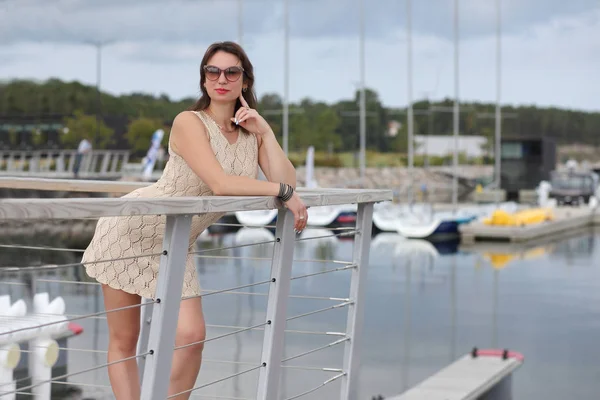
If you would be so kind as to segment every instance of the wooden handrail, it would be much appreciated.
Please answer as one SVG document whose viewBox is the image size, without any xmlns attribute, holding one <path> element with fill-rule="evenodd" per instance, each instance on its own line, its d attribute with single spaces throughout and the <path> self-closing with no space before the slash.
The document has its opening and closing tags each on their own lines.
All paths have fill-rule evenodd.
<svg viewBox="0 0 600 400">
<path fill-rule="evenodd" d="M 108 216 L 150 215 L 171 215 L 198 214 L 215 212 L 222 213 L 239 211 L 268 210 L 282 207 L 282 203 L 275 197 L 265 196 L 207 196 L 205 197 L 134 198 L 83 198 L 55 199 L 6 199 L 0 201 L 0 219 L 22 220 L 45 219 L 67 219 L 96 218 Z M 339 205 L 388 201 L 392 200 L 392 192 L 388 190 L 356 189 L 336 190 L 305 190 L 299 189 L 298 192 L 307 206 Z"/>
</svg>

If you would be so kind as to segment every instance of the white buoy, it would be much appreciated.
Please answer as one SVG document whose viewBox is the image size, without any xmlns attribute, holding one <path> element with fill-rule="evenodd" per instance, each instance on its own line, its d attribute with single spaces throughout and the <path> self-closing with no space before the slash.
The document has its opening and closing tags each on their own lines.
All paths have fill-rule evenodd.
<svg viewBox="0 0 600 400">
<path fill-rule="evenodd" d="M 59 348 L 58 344 L 55 340 L 47 338 L 37 338 L 29 342 L 31 350 L 29 360 L 29 372 L 31 379 L 31 384 L 35 386 L 30 390 L 36 400 L 51 400 L 51 390 L 52 368 L 57 362 L 59 354 Z"/>
<path fill-rule="evenodd" d="M 29 347 L 31 351 L 29 359 L 29 372 L 31 379 L 31 384 L 35 385 L 32 390 L 35 400 L 51 400 L 51 390 L 52 368 L 57 362 L 59 355 L 59 348 L 58 344 L 52 337 L 68 328 L 68 323 L 64 315 L 65 309 L 65 303 L 62 297 L 58 297 L 50 302 L 48 293 L 39 293 L 34 296 L 33 302 L 34 308 L 34 313 L 50 317 L 55 319 L 55 321 L 66 320 L 61 323 L 56 323 L 42 328 L 37 336 L 33 338 L 29 341 Z"/>
<path fill-rule="evenodd" d="M 18 343 L 10 343 L 0 346 L 0 392 L 14 392 L 3 396 L 2 399 L 11 400 L 15 400 L 17 387 L 14 378 L 14 370 L 20 362 L 21 356 L 21 350 Z M 11 299 L 9 295 L 0 296 L 0 315 L 3 317 L 12 317 L 16 318 L 25 316 L 27 311 L 27 307 L 24 301 L 20 300 L 11 305 Z"/>
</svg>

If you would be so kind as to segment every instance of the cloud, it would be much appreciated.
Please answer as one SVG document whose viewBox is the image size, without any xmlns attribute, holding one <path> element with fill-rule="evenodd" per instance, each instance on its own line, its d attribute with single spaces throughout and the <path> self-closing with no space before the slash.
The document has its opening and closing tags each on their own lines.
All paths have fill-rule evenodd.
<svg viewBox="0 0 600 400">
<path fill-rule="evenodd" d="M 5 44 L 31 41 L 68 43 L 115 40 L 126 42 L 142 42 L 193 43 L 237 38 L 237 22 L 238 0 L 20 0 L 5 3 L 7 11 L 0 14 L 0 42 Z M 322 38 L 358 37 L 360 0 L 290 0 L 290 31 L 293 38 Z M 515 33 L 558 16 L 574 15 L 594 9 L 597 5 L 597 0 L 581 0 L 573 3 L 560 0 L 502 0 L 503 28 L 506 33 Z M 406 18 L 406 1 L 390 0 L 364 1 L 365 5 L 366 33 L 370 39 L 391 40 L 395 32 L 404 29 Z M 416 33 L 452 38 L 453 0 L 434 0 L 422 1 L 412 0 L 413 25 Z M 249 37 L 268 33 L 281 34 L 283 27 L 283 0 L 243 0 L 243 34 Z M 460 0 L 460 30 L 462 39 L 493 33 L 496 14 L 495 0 Z"/>
<path fill-rule="evenodd" d="M 80 0 L 52 0 L 79 4 L 72 13 L 83 18 L 74 32 L 85 31 L 101 33 L 90 18 L 96 14 L 98 22 L 117 9 L 123 11 L 121 28 L 113 20 L 104 34 L 130 35 L 128 39 L 103 48 L 102 88 L 112 93 L 143 92 L 157 94 L 165 92 L 172 98 L 195 96 L 198 92 L 198 65 L 207 46 L 213 41 L 236 38 L 235 0 L 218 0 L 224 9 L 216 8 L 209 2 L 201 15 L 180 1 L 170 3 L 183 5 L 172 12 L 195 21 L 195 31 L 183 24 L 163 28 L 165 21 L 174 19 L 160 13 L 166 9 L 150 0 L 143 6 L 132 0 L 106 0 L 105 7 L 84 5 Z M 534 104 L 600 110 L 600 85 L 595 77 L 600 68 L 600 8 L 574 13 L 579 6 L 563 4 L 564 15 L 540 8 L 541 0 L 526 2 L 503 0 L 505 18 L 520 21 L 522 28 L 503 29 L 502 84 L 502 101 L 506 104 Z M 349 7 L 349 15 L 336 8 L 338 16 L 330 13 L 334 4 L 343 0 L 292 0 L 292 37 L 290 47 L 290 96 L 293 101 L 306 97 L 330 102 L 353 97 L 359 77 L 356 27 L 356 9 Z M 12 42 L 0 47 L 0 57 L 8 57 L 9 63 L 0 63 L 0 79 L 9 77 L 44 79 L 52 76 L 91 83 L 95 83 L 95 55 L 93 47 L 76 44 L 50 44 L 46 42 Z M 447 0 L 431 0 L 431 10 L 428 29 L 414 29 L 414 99 L 423 98 L 427 92 L 434 99 L 453 96 L 453 46 L 451 34 L 451 2 Z M 464 24 L 482 33 L 469 36 L 461 33 L 460 52 L 460 98 L 464 100 L 495 101 L 495 38 L 493 1 L 461 0 Z M 389 106 L 404 106 L 406 102 L 406 40 L 403 26 L 390 24 L 383 38 L 371 33 L 366 40 L 366 84 L 379 92 L 382 101 Z M 257 26 L 271 24 L 272 28 L 255 28 L 249 15 L 244 25 L 260 32 L 244 36 L 244 45 L 256 68 L 258 93 L 283 91 L 283 36 L 275 28 L 279 23 L 278 16 L 267 21 L 256 19 Z M 247 0 L 245 6 L 249 14 L 255 4 L 271 4 L 272 10 L 264 11 L 262 18 L 268 20 L 270 15 L 281 16 L 280 0 L 259 1 Z M 300 1 L 310 10 L 320 3 L 323 7 L 322 16 L 298 14 Z M 388 9 L 388 21 L 402 16 L 403 2 L 394 2 L 396 6 Z M 388 0 L 371 4 L 368 18 L 379 14 Z M 188 39 L 168 41 L 160 29 L 171 30 Z M 413 0 L 416 21 L 427 10 L 423 2 Z M 342 28 L 324 26 L 329 17 L 342 19 L 347 26 Z M 321 26 L 324 35 L 318 37 L 298 33 Z M 133 15 L 144 8 L 155 9 L 152 17 L 144 11 L 144 18 Z M 539 22 L 525 25 L 526 19 L 539 20 L 538 14 L 551 15 Z M 129 18 L 138 18 L 130 28 L 124 22 Z M 2 19 L 0 15 L 0 31 L 5 30 Z M 366 32 L 376 28 L 371 22 Z M 356 33 L 343 35 L 343 29 Z M 556 0 L 548 0 L 549 9 Z M 34 29 L 29 29 L 30 35 L 37 35 Z"/>
<path fill-rule="evenodd" d="M 44 3 L 25 3 L 10 8 L 6 13 L 0 14 L 0 41 L 6 44 L 20 42 L 43 42 L 76 43 L 86 41 L 150 42 L 154 41 L 192 43 L 209 38 L 222 41 L 224 37 L 232 39 L 237 35 L 236 0 L 204 1 L 179 0 L 163 1 L 154 0 L 142 2 L 130 0 L 121 1 L 107 0 L 55 0 Z M 246 28 L 249 34 L 261 32 L 263 24 L 248 24 Z M 269 1 L 252 1 L 263 9 L 270 10 Z M 257 11 L 252 8 L 247 11 L 249 17 L 256 16 Z"/>
</svg>

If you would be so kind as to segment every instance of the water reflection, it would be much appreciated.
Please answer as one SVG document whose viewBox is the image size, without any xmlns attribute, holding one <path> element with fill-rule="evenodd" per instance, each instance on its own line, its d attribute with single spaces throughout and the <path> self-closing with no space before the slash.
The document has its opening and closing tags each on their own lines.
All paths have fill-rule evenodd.
<svg viewBox="0 0 600 400">
<path fill-rule="evenodd" d="M 547 399 L 594 398 L 600 389 L 596 366 L 600 353 L 596 344 L 600 323 L 600 278 L 598 241 L 600 234 L 589 228 L 564 238 L 549 238 L 526 244 L 490 243 L 465 247 L 455 243 L 437 243 L 405 239 L 396 234 L 380 233 L 373 238 L 367 284 L 364 333 L 363 337 L 360 398 L 401 393 L 476 346 L 510 348 L 524 353 L 527 361 L 515 376 L 515 398 Z M 274 235 L 269 229 L 251 228 L 220 236 L 204 236 L 195 250 L 220 249 L 197 255 L 196 263 L 203 289 L 207 291 L 240 286 L 269 279 Z M 99 287 L 95 285 L 76 285 L 65 281 L 89 282 L 81 268 L 67 268 L 35 274 L 26 273 L 1 276 L 0 294 L 29 299 L 33 291 L 49 291 L 51 298 L 60 294 L 65 298 L 68 313 L 74 315 L 98 312 L 103 309 Z M 222 294 L 206 297 L 204 301 L 209 337 L 225 333 L 236 327 L 252 326 L 265 320 L 267 286 L 254 286 L 240 290 L 244 295 Z M 262 348 L 262 330 L 254 330 L 207 344 L 199 385 L 241 371 L 259 362 Z M 317 238 L 296 242 L 293 276 L 326 270 L 340 265 L 315 261 L 328 259 L 350 261 L 353 241 L 333 236 L 330 231 L 306 229 L 299 239 Z M 310 334 L 286 333 L 285 358 L 335 341 L 319 332 L 344 331 L 347 310 L 335 310 L 288 323 L 288 330 L 314 332 Z M 293 281 L 292 296 L 348 296 L 349 272 L 340 272 Z M 21 265 L 77 262 L 80 253 L 0 249 L 1 265 Z M 283 399 L 320 384 L 333 375 L 320 371 L 284 368 Z M 69 346 L 78 349 L 105 350 L 107 345 L 106 323 L 102 317 L 80 322 L 85 332 L 69 341 Z M 256 373 L 249 373 L 198 392 L 207 396 L 253 397 L 256 392 Z M 340 368 L 344 349 L 340 346 L 296 360 L 290 366 Z M 68 359 L 69 371 L 76 371 L 104 363 L 105 355 L 97 352 L 73 352 Z M 334 303 L 294 297 L 289 302 L 288 316 L 302 314 Z M 73 382 L 106 385 L 108 380 L 104 369 L 78 376 Z M 56 238 L 13 238 L 12 243 L 64 247 Z M 339 382 L 318 390 L 306 399 L 338 398 Z M 101 389 L 81 386 L 85 396 L 99 399 L 106 395 Z"/>
</svg>

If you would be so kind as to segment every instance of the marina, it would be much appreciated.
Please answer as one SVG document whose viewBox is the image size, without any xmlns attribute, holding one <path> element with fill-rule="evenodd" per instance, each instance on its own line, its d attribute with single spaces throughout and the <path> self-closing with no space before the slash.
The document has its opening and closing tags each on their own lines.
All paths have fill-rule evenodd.
<svg viewBox="0 0 600 400">
<path fill-rule="evenodd" d="M 360 398 L 394 397 L 418 385 L 469 353 L 473 347 L 515 350 L 524 355 L 525 363 L 513 373 L 512 392 L 514 398 L 542 398 L 552 400 L 568 398 L 592 398 L 600 389 L 592 367 L 599 354 L 594 350 L 595 332 L 600 315 L 594 305 L 598 300 L 600 237 L 597 228 L 590 227 L 561 238 L 547 239 L 530 244 L 492 243 L 446 249 L 439 243 L 404 239 L 397 234 L 380 233 L 373 236 L 365 294 L 365 311 L 359 392 Z M 243 234 L 210 235 L 197 243 L 198 249 L 220 249 L 197 258 L 197 269 L 206 293 L 222 288 L 246 285 L 268 279 L 273 243 L 263 243 L 274 236 L 265 228 L 245 228 Z M 265 290 L 258 287 L 239 290 L 245 293 L 206 297 L 205 304 L 209 337 L 219 336 L 240 327 L 258 325 L 264 317 Z M 242 371 L 260 356 L 263 331 L 252 330 L 206 344 L 205 359 L 198 385 Z M 90 284 L 80 266 L 66 271 L 49 271 L 38 273 L 37 290 L 48 292 L 51 298 L 64 296 L 67 315 L 82 315 L 102 312 L 102 298 L 98 287 Z M 297 360 L 292 366 L 307 369 L 285 368 L 282 372 L 282 397 L 287 398 L 320 384 L 333 376 L 319 368 L 336 368 L 342 354 L 340 348 L 333 347 Z M 296 243 L 293 275 L 315 274 L 330 268 L 317 263 L 302 262 L 321 258 L 342 259 L 352 250 L 352 241 L 322 231 L 307 229 L 304 237 L 330 237 L 316 241 L 300 241 Z M 69 348 L 87 350 L 66 352 L 69 371 L 75 372 L 103 364 L 107 345 L 106 322 L 100 317 L 78 321 L 84 332 L 69 340 Z M 346 295 L 349 281 L 346 275 L 324 274 L 292 282 L 288 316 L 299 315 L 323 307 L 320 300 L 304 298 L 326 295 L 342 298 Z M 75 394 L 96 400 L 110 398 L 106 371 L 100 369 L 66 379 L 69 385 L 55 385 L 58 400 Z M 252 398 L 256 388 L 255 375 L 237 377 L 200 391 L 192 399 Z M 337 332 L 344 327 L 345 309 L 290 322 L 287 329 L 309 332 Z M 284 357 L 290 357 L 333 342 L 338 338 L 291 332 L 286 335 Z M 10 290 L 13 299 L 29 297 L 26 275 L 14 275 L 1 286 L 5 294 Z M 12 266 L 42 265 L 50 256 L 50 251 L 27 250 L 31 256 L 26 259 L 12 251 Z M 339 398 L 339 385 L 337 381 L 305 397 L 309 399 Z M 35 241 L 21 237 L 19 244 L 64 247 L 50 238 L 39 237 Z M 77 262 L 78 252 L 70 252 L 61 263 Z M 499 258 L 510 261 L 503 264 L 496 263 Z"/>
<path fill-rule="evenodd" d="M 426 268 L 419 272 L 415 270 L 416 276 L 402 274 L 392 280 L 409 284 L 414 279 L 422 287 L 439 287 L 448 284 L 448 275 L 444 273 L 440 275 L 427 276 L 430 274 L 425 272 L 449 257 L 454 259 L 459 254 L 473 254 L 478 259 L 485 260 L 495 271 L 505 268 L 507 264 L 513 265 L 528 260 L 544 257 L 548 251 L 554 251 L 558 243 L 565 240 L 578 240 L 582 236 L 595 235 L 594 231 L 586 231 L 593 228 L 592 222 L 596 211 L 583 207 L 562 207 L 554 210 L 556 220 L 544 223 L 559 223 L 563 221 L 569 221 L 571 229 L 566 229 L 564 223 L 560 229 L 561 235 L 544 235 L 539 233 L 531 235 L 532 244 L 528 245 L 529 241 L 521 241 L 512 245 L 508 242 L 503 247 L 496 237 L 494 242 L 484 241 L 476 241 L 471 243 L 458 236 L 446 236 L 441 240 L 429 240 L 409 238 L 398 232 L 376 230 L 377 225 L 374 217 L 371 225 L 375 234 L 370 241 L 371 253 L 376 254 L 385 254 L 384 258 L 392 257 L 393 261 L 386 261 L 395 265 L 400 258 L 411 265 L 416 262 L 415 266 L 422 264 L 421 268 Z M 501 352 L 503 348 L 497 347 L 500 343 L 495 333 L 492 341 L 487 340 L 465 343 L 459 348 L 454 343 L 451 359 L 436 366 L 437 370 L 429 370 L 428 376 L 418 375 L 419 379 L 413 379 L 401 388 L 396 387 L 392 390 L 384 391 L 385 385 L 381 385 L 381 388 L 369 386 L 370 393 L 363 392 L 363 394 L 386 399 L 425 399 L 430 397 L 431 389 L 449 396 L 450 392 L 454 393 L 456 399 L 476 398 L 474 394 L 491 393 L 501 393 L 500 399 L 508 398 L 514 393 L 518 393 L 520 388 L 513 389 L 513 383 L 512 372 L 523 363 L 521 359 L 514 359 L 506 364 L 493 362 L 485 364 L 485 359 L 476 361 L 475 366 L 471 366 L 469 355 L 462 357 L 458 356 L 461 348 L 463 353 L 471 348 L 481 346 L 480 348 L 495 348 Z M 143 182 L 130 182 L 74 181 L 55 179 L 17 178 L 1 178 L 0 186 L 7 187 L 16 187 L 32 190 L 67 191 L 80 192 L 81 194 L 106 191 L 115 196 L 148 184 Z M 213 246 L 229 248 L 226 244 L 221 242 L 221 238 L 231 237 L 233 248 L 260 247 L 265 243 L 274 243 L 278 235 L 275 227 L 279 226 L 277 213 L 274 218 L 265 222 L 265 226 L 244 226 L 238 221 L 232 225 L 239 225 L 229 234 L 203 234 L 198 244 L 199 248 L 208 250 Z M 313 255 L 305 253 L 303 258 L 315 261 L 322 258 L 325 253 L 333 261 L 337 257 L 328 250 L 323 253 L 317 249 L 338 248 L 344 243 L 351 245 L 354 241 L 350 235 L 346 240 L 344 227 L 312 226 L 300 235 L 296 244 L 296 252 L 304 252 L 304 248 L 310 243 L 314 243 L 317 247 L 312 251 L 318 251 Z M 44 200 L 31 200 L 31 207 L 22 206 L 21 201 L 15 202 L 9 200 L 2 203 L 0 209 L 4 211 L 4 216 L 34 218 L 38 219 L 50 215 Z M 323 215 L 330 214 L 332 208 L 336 207 L 335 203 L 340 202 L 348 191 L 341 189 L 304 189 L 304 195 L 317 201 L 324 202 L 324 206 L 311 207 L 312 211 L 323 208 Z M 85 287 L 90 285 L 81 280 L 85 273 L 80 272 L 68 279 L 53 277 L 41 277 L 36 285 L 43 287 L 51 293 L 56 293 L 56 288 L 62 287 L 70 289 L 79 282 Z M 470 212 L 474 216 L 470 219 L 487 217 L 497 208 L 493 205 L 466 204 L 462 206 L 463 213 Z M 75 206 L 74 210 L 81 209 L 79 204 L 84 205 L 89 201 L 94 202 L 108 201 L 117 204 L 121 207 L 125 205 L 117 198 L 108 197 L 97 199 L 67 199 L 59 200 Z M 290 304 L 297 302 L 299 298 L 321 297 L 324 292 L 315 292 L 302 285 L 303 290 L 291 292 L 295 284 L 290 287 Z M 216 336 L 219 337 L 224 334 L 223 329 L 228 326 L 235 330 L 245 330 L 244 325 L 222 320 L 212 326 Z M 85 337 L 87 330 L 85 323 L 81 323 L 82 333 L 69 339 L 66 345 L 63 338 L 62 347 L 74 346 Z M 467 377 L 463 383 L 459 380 L 453 379 L 455 389 L 441 390 L 448 381 L 447 374 L 458 374 Z M 300 275 L 315 276 L 328 275 L 328 268 L 315 270 L 311 269 L 303 269 Z M 85 380 L 76 380 L 70 381 L 67 377 L 60 386 L 77 387 L 77 383 L 81 383 L 83 392 L 88 393 Z M 69 371 L 74 368 L 67 368 L 75 362 L 73 358 L 65 359 L 63 354 L 59 368 Z M 374 207 L 373 216 L 377 215 L 376 210 L 386 209 L 389 213 L 389 208 L 393 203 L 379 201 Z M 452 216 L 451 205 L 436 204 L 435 208 L 439 212 Z M 332 299 L 336 298 L 342 302 L 337 305 L 343 307 L 346 296 L 334 288 L 334 293 L 329 295 Z M 243 290 L 236 297 L 247 297 L 248 301 L 262 292 L 252 290 L 248 292 Z M 221 253 L 227 258 L 232 257 L 232 261 L 239 257 L 244 258 L 248 257 L 239 252 L 234 250 L 234 253 Z M 263 250 L 258 253 L 252 252 L 250 258 L 269 260 Z M 474 220 L 460 224 L 460 233 L 475 223 L 483 224 Z M 310 308 L 301 307 L 296 315 L 311 314 Z M 203 265 L 210 260 L 211 255 L 206 256 L 210 258 L 199 258 L 199 268 L 204 269 Z M 65 210 L 60 212 L 61 218 L 73 217 L 72 212 Z M 265 210 L 244 211 L 241 213 L 272 213 L 272 211 Z M 293 331 L 307 331 L 303 325 L 297 327 L 287 328 Z M 238 280 L 233 286 L 245 286 L 252 283 Z M 488 226 L 488 228 L 499 229 L 519 229 L 516 227 L 508 227 Z M 510 349 L 514 348 L 523 353 L 528 360 L 526 349 L 514 347 L 511 344 Z M 302 392 L 303 387 L 293 385 L 287 381 L 296 392 Z M 247 326 L 255 326 L 259 323 L 255 320 L 249 320 Z M 295 339 L 286 335 L 286 343 L 295 343 Z M 469 373 L 469 368 L 476 368 L 481 372 L 477 374 Z M 103 313 L 97 304 L 92 314 Z M 324 346 L 328 349 L 330 345 L 336 346 L 339 341 L 335 340 Z M 91 210 L 87 205 L 81 210 L 88 215 Z M 246 389 L 237 389 L 237 394 L 251 390 L 245 385 Z M 79 311 L 75 312 L 71 309 L 67 315 L 81 315 Z M 514 206 L 507 203 L 503 209 L 513 210 Z M 330 280 L 327 286 L 328 291 L 338 285 L 330 286 L 334 282 Z M 524 247 L 519 249 L 510 247 L 521 243 Z M 229 211 L 229 216 L 239 215 L 240 211 L 235 212 Z M 217 392 L 220 397 L 224 390 L 228 393 L 229 389 L 221 389 Z M 285 377 L 289 373 L 285 367 L 281 372 Z M 205 293 L 210 294 L 216 289 L 207 289 Z M 410 210 L 414 212 L 419 212 L 419 206 Z M 214 374 L 210 372 L 206 374 L 218 380 Z M 235 294 L 236 290 L 231 288 L 231 293 L 228 297 Z M 357 221 L 357 215 L 355 210 L 353 221 Z M 96 363 L 101 365 L 101 360 L 96 357 Z M 92 330 L 98 330 L 97 321 Z M 477 367 L 482 361 L 486 367 Z M 420 211 L 424 212 L 427 208 L 423 205 Z M 333 268 L 332 271 L 343 270 L 343 268 Z M 8 285 L 12 293 L 14 285 Z M 263 292 L 262 296 L 268 296 L 268 292 Z M 286 391 L 285 382 L 281 390 Z M 323 331 L 329 331 L 329 329 L 323 326 Z M 108 390 L 107 386 L 99 391 Z M 250 362 L 241 365 L 250 366 Z M 489 373 L 483 373 L 488 367 Z M 498 379 L 502 375 L 507 379 Z M 236 369 L 234 374 L 242 370 Z M 70 371 L 63 374 L 69 376 Z M 395 209 L 400 210 L 400 204 Z M 485 246 L 478 248 L 477 244 Z M 312 363 L 309 369 L 315 367 Z M 342 385 L 338 390 L 344 390 Z M 320 394 L 327 393 L 326 389 Z M 322 388 L 318 384 L 314 387 Z M 332 333 L 337 331 L 331 328 Z M 100 292 L 95 292 L 97 297 Z M 370 192 L 364 192 L 364 196 Z M 215 258 L 217 262 L 221 258 Z M 220 364 L 217 360 L 214 364 Z M 204 398 L 212 398 L 208 395 Z M 253 298 L 253 302 L 258 300 Z M 308 343 L 313 343 L 309 339 Z M 584 219 L 587 223 L 583 224 Z M 244 301 L 239 305 L 243 305 Z M 309 353 L 313 351 L 309 349 Z"/>
<path fill-rule="evenodd" d="M 47 2 L 31 0 L 7 3 L 0 83 L 0 400 L 100 400 L 129 397 L 144 400 L 437 400 L 596 399 L 600 390 L 598 375 L 600 315 L 600 112 L 589 74 L 580 73 L 594 65 L 593 52 L 600 11 L 597 4 L 516 8 L 501 0 L 490 0 L 473 7 L 454 0 L 440 8 L 409 0 L 400 3 L 267 1 L 259 11 L 247 0 L 152 2 Z M 280 183 L 279 196 L 211 195 L 263 193 L 252 178 Z M 195 135 L 198 121 L 180 111 L 192 111 L 203 121 L 208 141 Z M 113 293 L 99 282 L 142 297 Z M 219 15 L 198 26 L 196 15 Z M 306 208 L 287 202 L 297 192 Z M 123 197 L 158 180 L 160 184 Z"/>
</svg>

